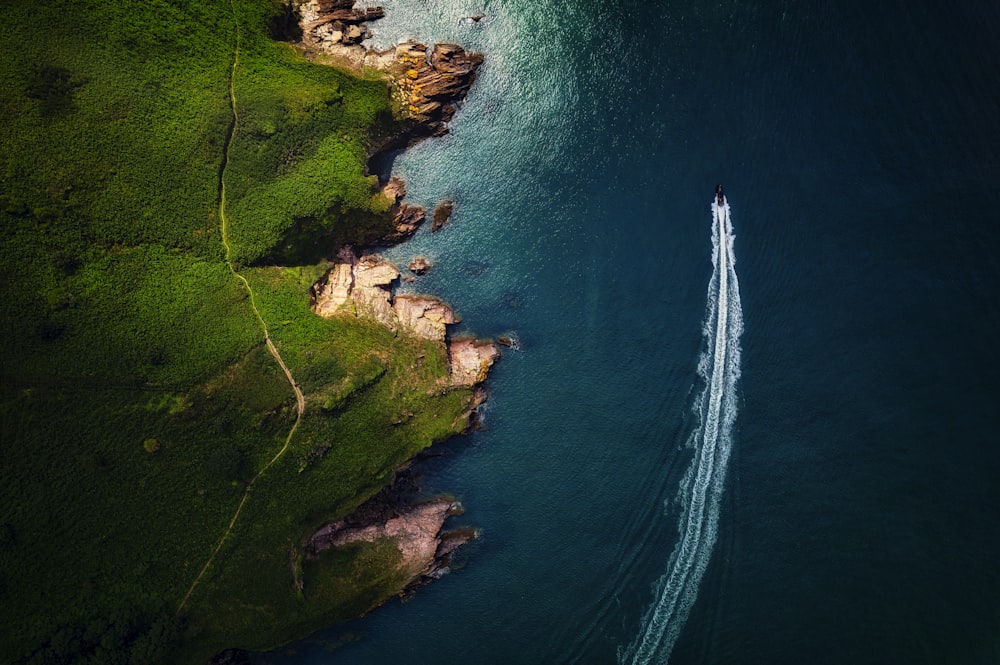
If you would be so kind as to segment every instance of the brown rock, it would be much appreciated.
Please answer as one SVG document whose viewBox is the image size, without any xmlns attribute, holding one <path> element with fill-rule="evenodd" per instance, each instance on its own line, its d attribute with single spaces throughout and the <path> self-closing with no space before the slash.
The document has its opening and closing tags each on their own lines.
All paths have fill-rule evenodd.
<svg viewBox="0 0 1000 665">
<path fill-rule="evenodd" d="M 398 295 L 393 302 L 393 308 L 401 327 L 409 330 L 421 338 L 444 341 L 446 333 L 446 326 L 459 321 L 450 307 L 439 299 L 431 296 L 409 295 Z"/>
<path fill-rule="evenodd" d="M 511 335 L 504 335 L 497 337 L 496 342 L 500 345 L 506 347 L 515 349 L 519 348 L 519 344 L 516 338 Z"/>
<path fill-rule="evenodd" d="M 362 258 L 354 265 L 354 288 L 388 287 L 400 274 L 396 266 L 377 255 L 370 255 Z"/>
<path fill-rule="evenodd" d="M 340 263 L 335 265 L 313 288 L 314 296 L 313 310 L 319 315 L 328 318 L 338 312 L 349 299 L 353 285 L 353 273 L 351 264 Z"/>
<path fill-rule="evenodd" d="M 358 25 L 350 25 L 342 34 L 341 42 L 347 45 L 359 44 L 366 37 L 366 32 L 361 29 Z"/>
<path fill-rule="evenodd" d="M 479 340 L 468 338 L 451 340 L 448 346 L 452 385 L 467 386 L 474 386 L 484 381 L 489 371 L 499 354 L 499 350 L 491 340 Z"/>
<path fill-rule="evenodd" d="M 313 0 L 312 4 L 316 5 L 320 12 L 326 13 L 342 9 L 349 9 L 353 7 L 355 3 L 355 0 Z"/>
<path fill-rule="evenodd" d="M 408 269 L 415 274 L 422 275 L 429 271 L 434 266 L 426 257 L 418 256 L 411 261 L 408 265 Z"/>
<path fill-rule="evenodd" d="M 423 223 L 426 218 L 426 212 L 424 208 L 404 203 L 398 203 L 391 208 L 395 231 L 384 238 L 383 242 L 394 244 L 402 241 L 412 236 Z"/>
<path fill-rule="evenodd" d="M 315 533 L 309 541 L 309 549 L 313 552 L 318 552 L 334 547 L 342 547 L 358 542 L 371 542 L 384 538 L 392 540 L 401 554 L 400 568 L 413 582 L 437 569 L 438 553 L 443 544 L 447 542 L 441 557 L 448 555 L 457 545 L 454 538 L 442 533 L 443 524 L 448 517 L 461 512 L 461 506 L 448 497 L 440 497 L 426 502 L 402 508 L 396 511 L 396 515 L 375 523 L 362 526 L 349 526 L 342 520 L 326 526 Z"/>
<path fill-rule="evenodd" d="M 376 255 L 366 256 L 356 260 L 349 254 L 351 260 L 335 264 L 321 280 L 312 289 L 314 296 L 313 311 L 319 315 L 328 318 L 342 312 L 352 312 L 357 316 L 373 319 L 393 329 L 396 325 L 396 318 L 391 301 L 390 284 L 401 275 L 395 265 Z"/>
<path fill-rule="evenodd" d="M 393 177 L 382 187 L 382 193 L 394 204 L 398 203 L 407 193 L 406 185 L 405 181 L 398 177 Z"/>
<path fill-rule="evenodd" d="M 433 220 L 431 228 L 432 232 L 435 232 L 441 229 L 448 221 L 454 209 L 454 202 L 451 200 L 445 200 L 437 205 L 433 213 Z"/>
</svg>

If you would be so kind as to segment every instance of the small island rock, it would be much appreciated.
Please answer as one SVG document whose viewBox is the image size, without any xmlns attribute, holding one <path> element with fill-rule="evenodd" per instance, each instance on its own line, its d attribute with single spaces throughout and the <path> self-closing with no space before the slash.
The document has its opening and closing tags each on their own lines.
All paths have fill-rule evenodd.
<svg viewBox="0 0 1000 665">
<path fill-rule="evenodd" d="M 437 205 L 433 213 L 433 220 L 431 230 L 435 232 L 441 229 L 448 221 L 454 209 L 454 202 L 451 200 L 445 200 Z"/>
<path fill-rule="evenodd" d="M 411 261 L 408 265 L 408 269 L 416 275 L 422 275 L 427 273 L 434 265 L 424 256 L 418 256 Z"/>
</svg>

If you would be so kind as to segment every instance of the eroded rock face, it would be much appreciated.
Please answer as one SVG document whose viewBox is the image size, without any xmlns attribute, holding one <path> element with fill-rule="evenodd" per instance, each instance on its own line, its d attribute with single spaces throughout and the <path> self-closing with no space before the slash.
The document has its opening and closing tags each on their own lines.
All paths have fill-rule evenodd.
<svg viewBox="0 0 1000 665">
<path fill-rule="evenodd" d="M 314 299 L 313 310 L 319 315 L 327 318 L 334 315 L 339 309 L 347 303 L 350 298 L 353 285 L 353 272 L 351 264 L 336 264 L 327 274 L 324 278 L 313 287 L 313 295 Z"/>
<path fill-rule="evenodd" d="M 300 26 L 303 32 L 303 36 L 308 35 L 315 43 L 330 47 L 337 46 L 351 46 L 360 44 L 362 40 L 370 36 L 365 23 L 385 16 L 382 7 L 354 8 L 355 0 L 310 0 L 299 4 L 299 12 L 301 17 Z"/>
<path fill-rule="evenodd" d="M 473 386 L 483 382 L 486 378 L 490 369 L 499 355 L 499 350 L 492 340 L 481 340 L 468 338 L 454 339 L 449 343 L 448 350 L 452 385 Z"/>
<path fill-rule="evenodd" d="M 413 332 L 418 336 L 423 338 L 444 341 L 447 330 L 446 326 L 458 321 L 450 307 L 438 298 L 431 296 L 407 295 L 398 295 L 393 302 L 393 308 L 401 326 Z"/>
<path fill-rule="evenodd" d="M 398 268 L 393 264 L 377 255 L 369 255 L 361 258 L 353 265 L 354 283 L 354 288 L 379 288 L 386 289 L 400 274 Z"/>
<path fill-rule="evenodd" d="M 384 521 L 364 526 L 350 527 L 343 520 L 328 525 L 314 534 L 309 542 L 309 549 L 313 552 L 318 552 L 334 547 L 340 547 L 361 541 L 372 542 L 381 538 L 389 538 L 397 545 L 402 558 L 401 567 L 414 582 L 422 576 L 432 574 L 438 562 L 452 552 L 457 546 L 455 539 L 442 532 L 444 522 L 449 516 L 461 513 L 461 505 L 448 498 L 443 497 L 401 509 L 399 514 Z M 466 542 L 468 537 L 460 542 Z"/>
<path fill-rule="evenodd" d="M 390 203 L 390 211 L 395 229 L 394 232 L 383 238 L 382 242 L 389 244 L 396 244 L 405 240 L 413 235 L 426 219 L 426 212 L 424 208 L 401 202 L 406 194 L 406 184 L 401 178 L 393 177 L 381 188 L 382 195 L 386 197 Z"/>
<path fill-rule="evenodd" d="M 395 329 L 396 319 L 391 302 L 390 285 L 401 275 L 396 266 L 377 255 L 372 255 L 353 260 L 347 262 L 335 264 L 323 279 L 313 286 L 313 309 L 317 314 L 328 318 L 342 312 L 352 312 L 357 316 L 369 318 Z"/>
<path fill-rule="evenodd" d="M 450 386 L 475 386 L 485 381 L 489 370 L 499 355 L 499 349 L 493 341 L 462 338 L 447 340 L 447 327 L 460 321 L 450 306 L 436 297 L 423 295 L 392 295 L 390 286 L 401 274 L 396 266 L 377 255 L 369 255 L 358 259 L 349 251 L 341 251 L 340 256 L 341 262 L 335 264 L 324 277 L 313 286 L 313 310 L 321 316 L 352 315 L 372 319 L 394 330 L 405 330 L 422 338 L 447 344 L 450 367 Z"/>
<path fill-rule="evenodd" d="M 438 43 L 428 52 L 425 46 L 417 42 L 410 42 L 396 47 L 395 82 L 407 96 L 408 109 L 412 117 L 425 124 L 436 134 L 446 132 L 445 123 L 449 122 L 457 110 L 457 105 L 465 98 L 475 79 L 476 73 L 483 60 L 482 54 L 468 52 L 456 44 Z M 398 69 L 402 67 L 406 67 L 401 76 Z"/>
<path fill-rule="evenodd" d="M 395 228 L 395 232 L 383 238 L 383 242 L 390 244 L 396 244 L 405 240 L 412 236 L 423 223 L 426 218 L 426 212 L 424 208 L 406 203 L 399 203 L 394 206 L 391 211 Z"/>
<path fill-rule="evenodd" d="M 322 279 L 313 286 L 313 311 L 326 318 L 345 313 L 352 313 L 357 316 L 372 319 L 395 330 L 405 329 L 420 337 L 444 342 L 448 326 L 459 320 L 449 306 L 439 299 L 431 296 L 403 295 L 392 297 L 390 286 L 401 274 L 396 266 L 377 255 L 370 255 L 357 259 L 348 253 L 348 260 L 335 264 Z"/>
</svg>

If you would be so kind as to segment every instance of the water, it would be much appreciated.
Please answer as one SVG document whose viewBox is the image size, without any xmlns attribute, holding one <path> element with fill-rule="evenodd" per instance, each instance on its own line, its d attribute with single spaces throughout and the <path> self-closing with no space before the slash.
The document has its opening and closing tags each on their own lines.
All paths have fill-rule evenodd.
<svg viewBox="0 0 1000 665">
<path fill-rule="evenodd" d="M 708 292 L 705 328 L 706 348 L 699 363 L 698 374 L 705 384 L 695 403 L 695 420 L 697 424 L 688 441 L 694 458 L 679 487 L 677 497 L 681 505 L 677 542 L 668 562 L 666 571 L 659 581 L 656 599 L 644 616 L 638 637 L 628 648 L 619 652 L 619 661 L 644 664 L 667 661 L 691 610 L 716 541 L 721 501 L 732 444 L 731 433 L 737 410 L 736 386 L 740 375 L 742 312 L 733 251 L 733 230 L 728 203 L 720 195 L 718 203 L 712 203 L 713 225 L 713 272 Z"/>
<path fill-rule="evenodd" d="M 1000 236 L 1000 50 L 995 47 L 1000 7 L 989 2 L 907 3 L 683 2 L 392 0 L 376 37 L 386 45 L 402 37 L 458 41 L 487 53 L 487 63 L 449 137 L 424 143 L 395 163 L 416 202 L 458 201 L 450 225 L 388 252 L 400 262 L 424 253 L 437 265 L 413 287 L 443 296 L 464 316 L 466 332 L 517 335 L 522 349 L 506 353 L 492 375 L 486 431 L 451 442 L 428 470 L 425 487 L 458 494 L 469 512 L 455 522 L 484 529 L 457 571 L 402 602 L 264 657 L 266 663 L 612 663 L 618 661 L 688 663 L 992 663 L 1000 661 L 1000 459 L 996 378 L 1000 363 L 1000 266 L 994 254 Z M 705 204 L 721 180 L 733 209 L 731 251 L 713 251 L 718 228 Z M 717 415 L 719 437 L 706 437 L 720 347 L 728 360 Z M 726 346 L 715 345 L 720 311 L 727 311 Z M 478 28 L 459 19 L 486 13 Z M 744 330 L 730 329 L 740 311 Z"/>
</svg>

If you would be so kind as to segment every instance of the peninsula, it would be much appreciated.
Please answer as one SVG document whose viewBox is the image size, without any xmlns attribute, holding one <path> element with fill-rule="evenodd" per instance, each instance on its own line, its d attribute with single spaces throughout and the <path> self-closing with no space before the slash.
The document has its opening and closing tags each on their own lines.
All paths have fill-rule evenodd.
<svg viewBox="0 0 1000 665">
<path fill-rule="evenodd" d="M 448 335 L 457 314 L 434 296 L 394 295 L 401 271 L 372 250 L 407 239 L 423 223 L 427 212 L 406 202 L 404 182 L 373 172 L 381 156 L 444 131 L 474 80 L 482 57 L 453 44 L 406 43 L 380 53 L 361 44 L 379 9 L 357 9 L 348 0 L 313 0 L 277 8 L 267 0 L 209 4 L 179 0 L 124 7 L 13 3 L 0 8 L 3 104 L 9 123 L 0 135 L 0 212 L 6 232 L 0 242 L 2 350 L 0 572 L 3 662 L 206 663 L 215 653 L 274 648 L 330 623 L 353 617 L 445 571 L 451 554 L 473 533 L 443 531 L 444 521 L 462 508 L 448 496 L 412 504 L 399 474 L 422 449 L 470 427 L 498 348 L 490 341 Z"/>
</svg>

